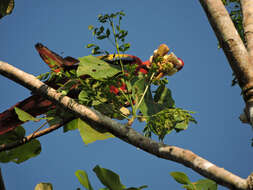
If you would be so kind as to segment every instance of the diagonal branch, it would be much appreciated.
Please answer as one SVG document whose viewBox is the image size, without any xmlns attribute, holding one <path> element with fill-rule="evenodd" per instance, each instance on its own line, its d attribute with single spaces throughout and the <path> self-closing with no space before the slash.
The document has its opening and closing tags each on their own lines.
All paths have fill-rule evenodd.
<svg viewBox="0 0 253 190">
<path fill-rule="evenodd" d="M 221 0 L 199 0 L 217 37 L 222 48 L 227 58 L 232 69 L 235 74 L 243 93 L 245 104 L 246 102 L 245 114 L 242 114 L 241 120 L 250 123 L 253 127 L 253 65 L 251 62 L 250 56 L 239 35 L 228 13 Z M 245 13 L 245 8 L 246 4 L 250 6 L 250 10 L 252 10 L 252 1 L 246 0 L 241 0 L 244 15 L 249 14 L 248 9 Z M 252 40 L 251 33 L 247 32 L 248 48 L 252 48 L 253 41 Z M 244 19 L 244 23 L 252 23 L 251 16 L 249 21 Z M 251 28 L 246 30 L 252 30 L 252 26 L 249 27 Z"/>
<path fill-rule="evenodd" d="M 17 147 L 27 143 L 31 141 L 32 140 L 47 134 L 52 132 L 57 129 L 63 126 L 75 118 L 69 118 L 71 119 L 66 119 L 62 121 L 63 122 L 51 126 L 47 128 L 33 133 L 29 135 L 18 141 L 13 142 L 8 144 L 1 144 L 0 147 L 0 152 L 7 150 L 9 150 Z"/>
<path fill-rule="evenodd" d="M 242 9 L 243 19 L 243 23 L 245 38 L 247 43 L 247 47 L 249 54 L 252 59 L 253 55 L 253 1 L 247 0 L 240 0 L 241 5 Z"/>
<path fill-rule="evenodd" d="M 253 65 L 250 64 L 248 53 L 229 15 L 221 0 L 199 0 L 205 12 L 212 27 L 227 58 L 231 67 L 236 75 L 240 86 L 243 90 L 253 86 Z"/>
<path fill-rule="evenodd" d="M 6 63 L 0 61 L 0 74 L 22 85 L 31 90 L 36 92 L 67 109 L 72 112 L 77 116 L 90 123 L 92 127 L 96 129 L 100 129 L 107 130 L 120 139 L 158 157 L 176 162 L 186 166 L 199 173 L 199 174 L 215 181 L 219 184 L 227 187 L 231 189 L 242 189 L 246 190 L 248 187 L 247 180 L 239 177 L 222 168 L 220 168 L 208 161 L 202 158 L 190 151 L 178 147 L 165 145 L 166 144 L 155 142 L 149 138 L 145 137 L 130 127 L 123 125 L 100 113 L 85 106 L 81 105 L 77 103 L 72 99 L 59 93 L 55 90 L 49 87 L 45 84 L 32 75 L 26 73 Z"/>
</svg>

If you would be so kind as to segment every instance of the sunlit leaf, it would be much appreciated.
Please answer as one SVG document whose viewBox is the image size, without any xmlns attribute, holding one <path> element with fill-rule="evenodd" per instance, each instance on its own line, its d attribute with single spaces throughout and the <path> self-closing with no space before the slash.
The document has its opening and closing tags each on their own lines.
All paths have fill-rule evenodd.
<svg viewBox="0 0 253 190">
<path fill-rule="evenodd" d="M 53 187 L 51 183 L 41 183 L 37 184 L 34 190 L 53 190 Z"/>
<path fill-rule="evenodd" d="M 73 128 L 77 127 L 78 128 L 83 141 L 86 145 L 90 143 L 92 143 L 98 140 L 104 140 L 109 138 L 113 138 L 114 136 L 108 132 L 100 131 L 98 131 L 94 129 L 89 125 L 85 122 L 78 118 L 70 123 L 76 126 L 72 126 Z"/>
<path fill-rule="evenodd" d="M 121 71 L 120 67 L 110 64 L 100 59 L 93 56 L 84 56 L 86 57 L 79 58 L 80 62 L 77 72 L 77 76 L 79 77 L 84 75 L 88 75 L 95 79 L 100 80 L 105 78 L 114 76 L 115 75 Z"/>
<path fill-rule="evenodd" d="M 170 174 L 178 183 L 183 184 L 190 184 L 191 183 L 188 177 L 185 173 L 181 172 L 171 172 Z"/>
<path fill-rule="evenodd" d="M 88 177 L 87 173 L 83 170 L 77 170 L 75 173 L 75 174 L 79 181 L 81 185 L 87 189 L 88 190 L 93 190 L 93 189 L 88 178 Z"/>
<path fill-rule="evenodd" d="M 95 44 L 89 44 L 85 47 L 88 48 L 90 48 L 95 46 Z"/>
<path fill-rule="evenodd" d="M 28 121 L 32 120 L 33 121 L 37 121 L 39 120 L 28 113 L 17 107 L 13 108 L 15 109 L 15 111 L 18 116 L 18 117 L 20 120 L 25 122 Z"/>
</svg>

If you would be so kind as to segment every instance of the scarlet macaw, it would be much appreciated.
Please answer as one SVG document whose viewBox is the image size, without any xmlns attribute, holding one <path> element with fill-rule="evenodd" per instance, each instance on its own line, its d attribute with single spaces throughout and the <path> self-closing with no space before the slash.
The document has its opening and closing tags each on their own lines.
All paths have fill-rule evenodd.
<svg viewBox="0 0 253 190">
<path fill-rule="evenodd" d="M 50 101 L 37 94 L 33 94 L 33 95 L 22 101 L 16 104 L 4 112 L 0 113 L 0 135 L 5 134 L 5 133 L 14 129 L 20 125 L 24 123 L 19 120 L 17 115 L 15 112 L 14 107 L 17 107 L 21 109 L 35 117 L 39 115 L 43 114 L 57 107 Z M 56 53 L 50 50 L 46 47 L 40 43 L 38 43 L 34 46 L 45 63 L 46 62 L 51 69 L 53 71 L 57 73 L 63 70 L 77 68 L 79 60 L 69 56 L 64 58 L 60 56 Z M 144 74 L 148 74 L 148 70 L 151 66 L 153 58 L 158 55 L 166 57 L 167 56 L 168 59 L 175 58 L 175 56 L 169 57 L 171 55 L 166 55 L 168 52 L 169 51 L 166 45 L 162 44 L 158 49 L 159 50 L 154 51 L 154 55 L 148 60 L 144 62 L 139 58 L 135 56 L 131 55 L 120 55 L 120 58 L 123 64 L 138 64 L 136 72 L 140 72 Z M 173 61 L 173 66 L 176 71 L 181 70 L 184 65 L 183 61 L 179 58 L 176 58 L 176 61 Z M 126 87 L 123 83 L 121 87 L 110 86 L 110 92 L 117 95 L 119 92 L 119 88 L 124 91 Z M 109 63 L 113 63 L 119 59 L 116 55 L 109 55 L 103 60 Z M 60 87 L 52 81 L 46 81 L 45 83 L 51 87 L 56 89 Z M 162 69 L 158 77 L 162 77 L 164 74 Z M 173 74 L 174 70 L 171 74 Z M 64 83 L 65 81 L 61 81 Z"/>
</svg>

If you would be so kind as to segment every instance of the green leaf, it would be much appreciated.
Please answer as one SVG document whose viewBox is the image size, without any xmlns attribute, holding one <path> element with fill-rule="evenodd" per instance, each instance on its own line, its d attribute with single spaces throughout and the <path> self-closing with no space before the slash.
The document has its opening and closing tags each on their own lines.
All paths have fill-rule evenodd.
<svg viewBox="0 0 253 190">
<path fill-rule="evenodd" d="M 187 185 L 183 185 L 182 187 L 188 190 L 197 190 L 196 186 L 192 183 L 191 183 Z"/>
<path fill-rule="evenodd" d="M 143 100 L 140 104 L 140 106 L 139 108 L 141 112 L 144 116 L 149 116 L 154 114 L 158 112 L 160 110 L 157 110 L 157 106 L 156 106 L 154 101 L 153 100 L 152 94 L 149 87 L 146 93 Z M 140 100 L 144 93 L 145 89 L 148 84 L 148 83 L 145 77 L 138 79 L 133 85 L 134 93 L 135 94 L 136 94 L 138 98 L 136 99 L 135 97 L 135 100 L 137 100 L 136 106 L 138 105 Z"/>
<path fill-rule="evenodd" d="M 103 184 L 111 190 L 121 190 L 125 189 L 125 187 L 122 183 L 121 185 L 120 177 L 117 174 L 112 171 L 101 167 L 97 165 L 93 170 L 94 171 L 101 182 Z"/>
<path fill-rule="evenodd" d="M 86 48 L 90 48 L 95 46 L 95 44 L 87 44 Z"/>
<path fill-rule="evenodd" d="M 16 163 L 18 164 L 23 162 L 27 160 L 40 154 L 41 150 L 41 146 L 39 141 L 37 140 L 32 140 L 30 142 L 18 147 L 8 151 L 4 151 L 0 153 L 0 162 L 6 163 L 11 161 Z"/>
<path fill-rule="evenodd" d="M 127 51 L 130 47 L 130 43 L 127 43 L 122 45 L 119 47 L 119 49 L 122 53 L 123 52 Z"/>
<path fill-rule="evenodd" d="M 188 177 L 185 173 L 181 172 L 171 172 L 170 174 L 177 182 L 181 184 L 186 184 L 184 185 L 189 184 L 191 183 Z"/>
<path fill-rule="evenodd" d="M 109 138 L 113 138 L 114 137 L 111 133 L 104 131 L 99 131 L 94 129 L 89 125 L 85 122 L 79 118 L 77 120 L 76 118 L 75 124 L 79 130 L 81 136 L 84 143 L 87 144 L 92 143 L 98 140 L 104 140 Z"/>
<path fill-rule="evenodd" d="M 217 190 L 217 185 L 214 181 L 207 179 L 203 179 L 199 180 L 193 184 L 196 186 L 197 190 Z"/>
<path fill-rule="evenodd" d="M 73 120 L 69 122 L 64 126 L 63 131 L 64 133 L 72 130 L 76 130 L 78 127 L 78 123 L 77 125 L 78 120 L 76 119 Z"/>
<path fill-rule="evenodd" d="M 53 187 L 51 183 L 41 183 L 37 184 L 34 190 L 53 190 Z"/>
<path fill-rule="evenodd" d="M 88 30 L 93 30 L 94 28 L 94 26 L 93 25 L 89 25 L 88 28 Z"/>
<path fill-rule="evenodd" d="M 86 57 L 79 58 L 80 62 L 77 71 L 77 76 L 79 77 L 84 75 L 88 75 L 95 79 L 100 80 L 106 78 L 111 77 L 122 71 L 121 70 L 120 67 L 113 65 L 110 64 L 100 59 L 93 56 L 84 56 Z"/>
<path fill-rule="evenodd" d="M 87 189 L 88 190 L 93 190 L 93 189 L 88 178 L 88 177 L 87 173 L 83 170 L 77 170 L 75 173 L 75 174 L 79 181 L 81 185 Z"/>
<path fill-rule="evenodd" d="M 24 122 L 32 120 L 33 121 L 37 121 L 40 119 L 37 119 L 28 113 L 17 107 L 14 107 L 15 111 L 18 116 L 19 119 Z"/>
<path fill-rule="evenodd" d="M 14 8 L 14 0 L 1 0 L 0 3 L 0 19 L 5 16 L 12 13 L 12 12 Z"/>
<path fill-rule="evenodd" d="M 175 103 L 172 97 L 171 92 L 164 84 L 161 84 L 157 89 L 155 92 L 154 101 L 158 103 L 159 104 L 160 104 L 165 108 L 171 108 L 175 106 Z"/>
<path fill-rule="evenodd" d="M 106 37 L 108 38 L 110 35 L 110 30 L 108 28 L 106 31 Z"/>
<path fill-rule="evenodd" d="M 11 161 L 16 163 L 20 163 L 25 161 L 29 159 L 38 155 L 40 154 L 41 148 L 40 142 L 37 140 L 33 140 L 25 144 L 10 150 L 4 151 L 0 153 L 0 162 L 6 163 Z M 0 144 L 7 144 L 22 140 L 25 136 L 25 131 L 23 127 L 19 126 L 15 128 L 15 129 L 0 136 Z"/>
</svg>

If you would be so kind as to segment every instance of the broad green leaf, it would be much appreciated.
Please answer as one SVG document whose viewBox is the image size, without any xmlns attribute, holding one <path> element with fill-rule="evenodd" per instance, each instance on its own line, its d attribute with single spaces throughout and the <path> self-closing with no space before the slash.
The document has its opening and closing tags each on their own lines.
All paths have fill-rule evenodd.
<svg viewBox="0 0 253 190">
<path fill-rule="evenodd" d="M 175 103 L 172 97 L 171 92 L 164 84 L 163 84 L 159 86 L 155 92 L 154 101 L 166 108 L 170 108 L 175 106 Z"/>
<path fill-rule="evenodd" d="M 75 119 L 71 121 L 64 126 L 63 131 L 64 133 L 68 131 L 75 130 L 78 128 L 78 119 Z"/>
<path fill-rule="evenodd" d="M 6 163 L 11 161 L 16 163 L 20 163 L 25 161 L 31 158 L 36 156 L 40 153 L 41 149 L 41 146 L 39 141 L 37 140 L 33 140 L 25 144 L 20 146 L 16 148 L 6 151 L 1 152 L 0 155 L 0 162 Z M 23 139 L 25 135 L 25 131 L 23 127 L 19 126 L 18 127 L 11 131 L 6 133 L 5 134 L 0 136 L 0 144 L 7 144 L 15 142 Z"/>
<path fill-rule="evenodd" d="M 111 190 L 121 190 L 125 189 L 125 186 L 122 184 L 121 183 L 119 175 L 118 175 L 112 171 L 101 167 L 97 165 L 93 170 L 94 171 L 101 182 L 103 184 Z"/>
<path fill-rule="evenodd" d="M 107 132 L 99 132 L 99 131 L 94 129 L 88 124 L 82 120 L 78 118 L 79 119 L 76 119 L 75 125 L 77 125 L 77 129 L 78 128 L 83 141 L 86 144 L 92 143 L 98 140 L 104 140 L 109 138 L 113 138 L 114 137 L 111 133 Z"/>
<path fill-rule="evenodd" d="M 93 190 L 93 189 L 88 178 L 88 177 L 87 173 L 83 170 L 77 170 L 75 173 L 75 174 L 79 181 L 81 185 L 87 189 L 88 190 Z"/>
<path fill-rule="evenodd" d="M 188 177 L 185 173 L 181 172 L 171 172 L 170 174 L 177 182 L 181 184 L 186 184 L 184 185 L 189 184 L 191 183 Z"/>
<path fill-rule="evenodd" d="M 79 77 L 84 75 L 88 75 L 95 79 L 100 80 L 106 78 L 111 77 L 122 71 L 121 70 L 120 67 L 110 64 L 96 57 L 92 56 L 84 56 L 86 57 L 79 58 L 80 62 L 77 71 L 77 76 Z"/>
<path fill-rule="evenodd" d="M 34 190 L 53 190 L 53 187 L 51 183 L 41 183 L 37 184 Z"/>
<path fill-rule="evenodd" d="M 158 87 L 159 88 L 155 91 L 155 95 L 153 99 L 153 97 L 150 88 L 148 89 L 146 94 L 139 108 L 141 112 L 144 116 L 151 116 L 163 110 L 163 109 L 170 108 L 174 107 L 175 105 L 174 101 L 171 95 L 171 91 L 163 84 Z M 138 90 L 134 93 L 137 94 L 138 94 L 138 100 L 140 100 L 148 84 L 145 78 L 141 78 L 134 83 L 133 88 Z"/>
<path fill-rule="evenodd" d="M 10 161 L 14 162 L 18 164 L 23 162 L 27 160 L 40 154 L 41 150 L 41 146 L 39 141 L 37 140 L 30 141 L 30 142 L 13 149 L 8 151 L 4 151 L 0 153 L 0 162 L 7 163 L 5 162 L 10 162 Z"/>
<path fill-rule="evenodd" d="M 17 107 L 14 108 L 16 113 L 17 114 L 19 119 L 24 122 L 32 120 L 33 121 L 37 121 L 40 119 L 37 119 L 28 113 Z"/>
<path fill-rule="evenodd" d="M 144 116 L 150 116 L 160 111 L 160 110 L 157 105 L 154 101 L 151 93 L 150 88 L 149 88 L 146 93 L 142 102 L 141 103 L 139 108 L 141 112 Z M 134 83 L 133 87 L 135 91 L 134 93 L 138 96 L 137 103 L 136 101 L 136 106 L 138 105 L 140 100 L 144 93 L 145 89 L 146 88 L 148 84 L 146 80 L 146 78 L 141 78 Z"/>
<path fill-rule="evenodd" d="M 21 126 L 16 127 L 14 130 L 13 130 L 6 133 L 2 135 L 0 135 L 0 144 L 5 144 L 10 143 L 15 141 L 20 140 L 25 136 L 25 129 Z"/>
<path fill-rule="evenodd" d="M 0 19 L 5 16 L 9 14 L 11 14 L 12 10 L 13 12 L 14 6 L 14 0 L 1 0 L 0 3 Z"/>
</svg>

